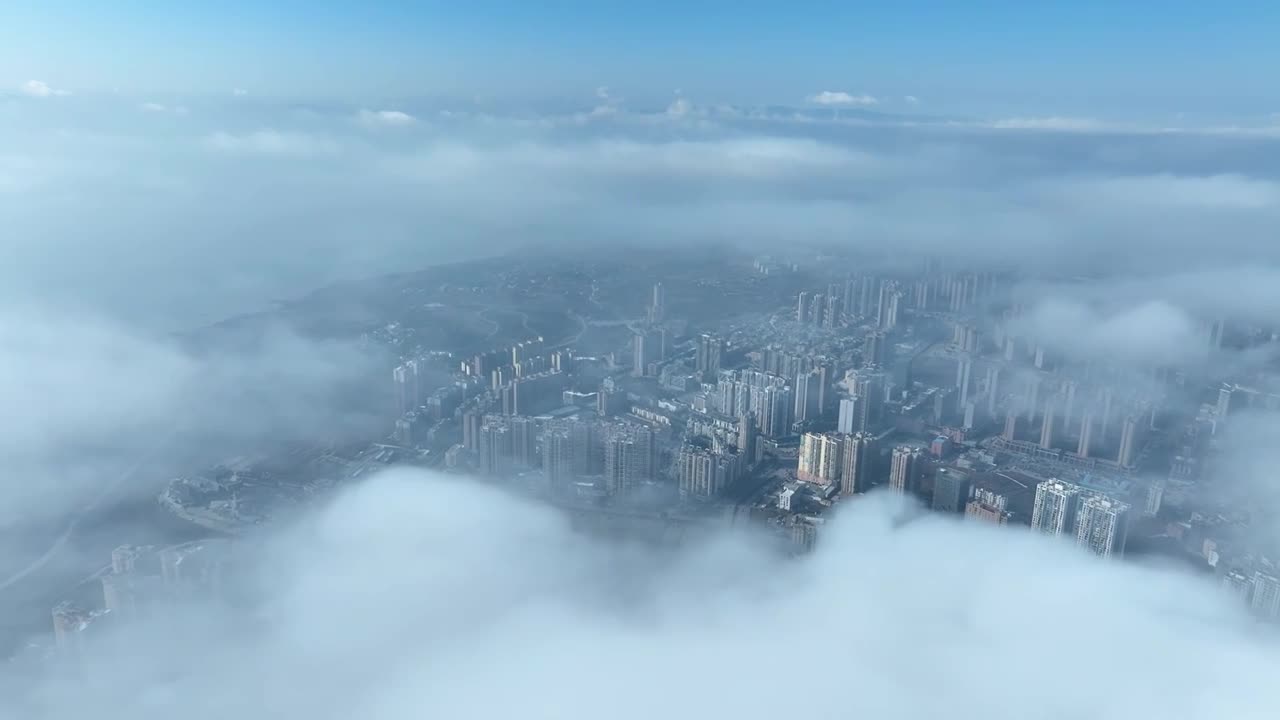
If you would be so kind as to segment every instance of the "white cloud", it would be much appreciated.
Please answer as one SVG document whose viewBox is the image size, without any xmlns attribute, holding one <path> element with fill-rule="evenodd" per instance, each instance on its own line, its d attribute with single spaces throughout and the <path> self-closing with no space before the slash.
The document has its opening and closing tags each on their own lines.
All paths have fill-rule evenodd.
<svg viewBox="0 0 1280 720">
<path fill-rule="evenodd" d="M 807 98 L 808 102 L 815 104 L 826 106 L 873 106 L 879 103 L 878 99 L 867 94 L 855 95 L 841 91 L 823 91 Z"/>
<path fill-rule="evenodd" d="M 1067 297 L 1051 297 L 1040 301 L 1025 314 L 1010 323 L 1010 330 L 1034 339 L 1051 350 L 1079 360 L 1102 357 L 1118 362 L 1139 364 L 1168 362 L 1175 358 L 1182 361 L 1202 359 L 1207 355 L 1207 344 L 1197 328 L 1195 321 L 1184 309 L 1164 300 L 1150 300 L 1113 307 L 1100 307 Z"/>
<path fill-rule="evenodd" d="M 156 102 L 144 102 L 138 106 L 142 111 L 152 113 L 169 113 L 177 115 L 185 115 L 189 112 L 185 106 L 179 105 L 167 105 Z"/>
<path fill-rule="evenodd" d="M 1194 175 L 1163 174 L 1107 177 L 1068 181 L 1061 185 L 1065 197 L 1073 197 L 1083 205 L 1096 202 L 1095 210 L 1106 210 L 1180 212 L 1199 210 L 1225 210 L 1241 212 L 1280 210 L 1280 181 L 1255 178 L 1236 174 Z"/>
<path fill-rule="evenodd" d="M 694 108 L 693 104 L 687 99 L 683 97 L 678 97 L 667 106 L 666 115 L 673 118 L 679 118 L 688 116 L 693 112 Z"/>
<path fill-rule="evenodd" d="M 242 88 L 234 88 L 232 91 L 232 95 L 236 97 L 243 97 L 248 95 L 248 91 Z"/>
<path fill-rule="evenodd" d="M 1000 129 L 1030 130 L 1067 131 L 1094 131 L 1110 128 L 1107 124 L 1091 118 L 1048 116 L 1050 117 L 1018 117 L 999 119 L 984 124 L 990 127 Z"/>
<path fill-rule="evenodd" d="M 339 151 L 339 145 L 334 141 L 326 137 L 302 133 L 271 130 L 261 130 L 243 134 L 235 134 L 219 131 L 208 136 L 203 140 L 206 146 L 219 151 L 288 155 L 305 155 L 328 154 Z"/>
<path fill-rule="evenodd" d="M 401 111 L 393 110 L 381 110 L 377 111 L 365 109 L 361 109 L 357 114 L 357 121 L 367 127 L 403 127 L 413 125 L 418 121 L 413 116 Z"/>
<path fill-rule="evenodd" d="M 69 91 L 54 88 L 45 82 L 37 80 L 29 80 L 21 86 L 22 93 L 31 97 L 38 97 L 42 98 L 49 97 L 70 95 Z"/>
<path fill-rule="evenodd" d="M 915 96 L 911 95 L 907 95 L 903 97 L 904 102 L 908 104 L 915 105 L 920 103 L 919 99 Z"/>
<path fill-rule="evenodd" d="M 243 557 L 262 578 L 260 612 L 221 613 L 212 602 L 194 602 L 173 618 L 153 617 L 88 654 L 84 671 L 96 680 L 67 693 L 65 675 L 49 672 L 0 696 L 8 714 L 64 720 L 104 706 L 141 720 L 172 716 L 400 720 L 425 717 L 581 719 L 847 717 L 887 717 L 910 720 L 951 716 L 1014 720 L 1033 712 L 1052 718 L 1264 718 L 1280 700 L 1277 657 L 1228 596 L 1199 578 L 1095 559 L 1061 542 L 1022 531 L 927 517 L 899 526 L 892 521 L 901 508 L 886 495 L 850 501 L 823 529 L 816 554 L 792 562 L 768 553 L 759 538 L 710 534 L 687 543 L 676 556 L 577 535 L 557 514 L 490 490 L 427 473 L 397 470 L 366 481 L 293 527 L 279 529 Z M 857 691 L 796 680 L 835 668 L 858 681 Z M 38 701 L 41 713 L 25 712 L 24 701 Z M 253 687 L 255 692 L 228 693 L 228 687 Z"/>
</svg>

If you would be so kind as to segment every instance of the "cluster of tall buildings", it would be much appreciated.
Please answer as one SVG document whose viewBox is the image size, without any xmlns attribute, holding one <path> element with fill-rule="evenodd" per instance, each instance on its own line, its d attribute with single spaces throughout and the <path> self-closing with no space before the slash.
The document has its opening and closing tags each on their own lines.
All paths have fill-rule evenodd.
<svg viewBox="0 0 1280 720">
<path fill-rule="evenodd" d="M 789 434 L 794 420 L 795 395 L 792 387 L 784 377 L 757 370 L 722 371 L 718 381 L 710 393 L 711 404 L 716 412 L 736 419 L 750 415 L 754 418 L 761 433 L 767 437 L 776 438 Z"/>
<path fill-rule="evenodd" d="M 876 482 L 878 448 L 875 437 L 868 433 L 845 434 L 844 433 L 805 433 L 801 438 L 797 464 L 797 476 L 801 480 L 823 488 L 839 489 L 839 493 L 846 496 L 867 492 Z M 914 464 L 908 472 L 915 472 Z"/>
<path fill-rule="evenodd" d="M 1156 427 L 1160 407 L 1149 400 L 1141 397 L 1120 399 L 1111 387 L 1105 385 L 1089 390 L 1074 380 L 1052 380 L 1038 374 L 1025 374 L 1015 386 L 1013 395 L 1005 398 L 1006 407 L 1002 438 L 1009 443 L 1021 442 L 1047 453 L 1057 452 L 1084 461 L 1105 462 L 1128 470 L 1136 466 L 1150 431 Z M 963 394 L 968 377 L 956 381 Z"/>
<path fill-rule="evenodd" d="M 734 448 L 713 448 L 689 443 L 681 448 L 676 461 L 676 473 L 680 496 L 685 499 L 709 499 L 715 497 L 735 483 L 746 471 L 748 466 L 747 455 Z"/>
<path fill-rule="evenodd" d="M 520 472 L 541 469 L 550 492 L 558 496 L 573 495 L 578 487 L 590 487 L 610 496 L 625 495 L 658 476 L 659 455 L 654 430 L 643 423 L 611 420 L 592 416 L 576 416 L 563 418 L 468 414 L 464 428 L 464 446 L 474 451 L 479 472 L 485 476 L 504 477 Z"/>
<path fill-rule="evenodd" d="M 1131 517 L 1131 510 L 1128 504 L 1102 494 L 1091 492 L 1079 486 L 1058 480 L 1049 480 L 1037 484 L 1031 522 L 1033 529 L 1048 535 L 1073 537 L 1077 545 L 1084 547 L 1102 557 L 1123 555 Z"/>
<path fill-rule="evenodd" d="M 716 334 L 704 333 L 698 337 L 695 354 L 695 371 L 703 382 L 708 381 L 717 377 L 721 371 L 723 359 L 726 350 L 724 340 Z"/>
<path fill-rule="evenodd" d="M 844 384 L 851 392 L 840 400 L 837 421 L 838 432 L 849 434 L 857 432 L 872 432 L 880 425 L 884 418 L 885 397 L 887 390 L 887 380 L 885 374 L 872 365 L 858 370 L 852 370 L 846 373 Z"/>
<path fill-rule="evenodd" d="M 847 278 L 842 285 L 837 283 L 829 284 L 823 292 L 802 292 L 797 298 L 795 319 L 798 323 L 831 328 L 860 319 L 873 319 L 879 328 L 889 330 L 899 325 L 902 310 L 961 312 L 969 311 L 996 289 L 999 278 L 993 273 L 966 272 L 932 274 L 909 281 L 867 274 Z"/>
</svg>

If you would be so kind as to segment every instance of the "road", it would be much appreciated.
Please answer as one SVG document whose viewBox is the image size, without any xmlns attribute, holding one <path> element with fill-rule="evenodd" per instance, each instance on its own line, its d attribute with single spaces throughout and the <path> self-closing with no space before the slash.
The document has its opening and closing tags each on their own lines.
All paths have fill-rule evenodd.
<svg viewBox="0 0 1280 720">
<path fill-rule="evenodd" d="M 160 440 L 147 450 L 144 456 L 119 475 L 105 483 L 95 495 L 69 519 L 62 533 L 58 535 L 48 549 L 29 564 L 0 581 L 0 591 L 4 591 L 44 568 L 70 542 L 81 523 L 107 499 L 118 491 L 120 487 L 136 475 L 141 469 L 154 460 L 169 444 L 178 433 L 175 431 Z"/>
</svg>

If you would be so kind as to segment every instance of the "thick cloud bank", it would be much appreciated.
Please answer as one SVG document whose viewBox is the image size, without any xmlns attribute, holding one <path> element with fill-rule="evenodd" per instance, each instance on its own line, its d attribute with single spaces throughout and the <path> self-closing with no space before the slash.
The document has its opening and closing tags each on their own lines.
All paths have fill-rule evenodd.
<svg viewBox="0 0 1280 720">
<path fill-rule="evenodd" d="M 387 473 L 350 491 L 314 516 L 274 536 L 254 561 L 266 599 L 255 612 L 228 617 L 211 605 L 195 604 L 126 632 L 89 664 L 90 690 L 67 692 L 62 678 L 44 675 L 5 696 L 2 707 L 14 717 L 74 718 L 91 711 L 106 720 L 163 718 L 402 719 L 429 717 L 509 718 L 775 718 L 779 717 L 996 718 L 1267 718 L 1280 699 L 1274 680 L 1280 661 L 1271 637 L 1255 634 L 1242 612 L 1211 586 L 1186 576 L 1098 560 L 1062 544 L 1008 529 L 977 527 L 928 516 L 901 524 L 902 506 L 875 494 L 841 508 L 813 557 L 783 560 L 751 536 L 712 535 L 673 555 L 578 536 L 554 513 L 466 483 L 401 469 Z"/>
<path fill-rule="evenodd" d="M 631 241 L 648 244 L 729 241 L 764 249 L 795 243 L 836 244 L 889 253 L 931 252 L 985 264 L 1007 264 L 1085 273 L 1197 274 L 1196 289 L 1253 268 L 1253 287 L 1269 288 L 1279 255 L 1272 234 L 1280 219 L 1280 135 L 1225 129 L 1076 128 L 880 115 L 842 117 L 796 110 L 711 107 L 682 96 L 667 112 L 641 112 L 613 102 L 579 112 L 521 112 L 409 102 L 377 107 L 293 104 L 243 97 L 164 99 L 163 106 L 187 108 L 185 113 L 140 111 L 135 99 L 74 96 L 52 103 L 22 96 L 0 102 L 0 220 L 8 230 L 0 244 L 0 300 L 23 298 L 99 307 L 136 322 L 172 330 L 257 308 L 330 282 L 529 246 Z"/>
</svg>

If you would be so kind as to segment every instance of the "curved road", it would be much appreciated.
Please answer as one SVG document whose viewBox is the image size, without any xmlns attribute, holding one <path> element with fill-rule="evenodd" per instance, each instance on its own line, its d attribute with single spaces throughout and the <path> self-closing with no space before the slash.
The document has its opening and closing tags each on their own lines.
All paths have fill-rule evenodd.
<svg viewBox="0 0 1280 720">
<path fill-rule="evenodd" d="M 0 591 L 4 591 L 45 567 L 67 544 L 71 540 L 80 524 L 106 499 L 114 493 L 127 481 L 141 470 L 145 465 L 154 460 L 176 435 L 176 431 L 157 442 L 144 456 L 122 473 L 109 481 L 79 510 L 71 517 L 63 531 L 45 552 L 29 564 L 0 581 Z"/>
</svg>

